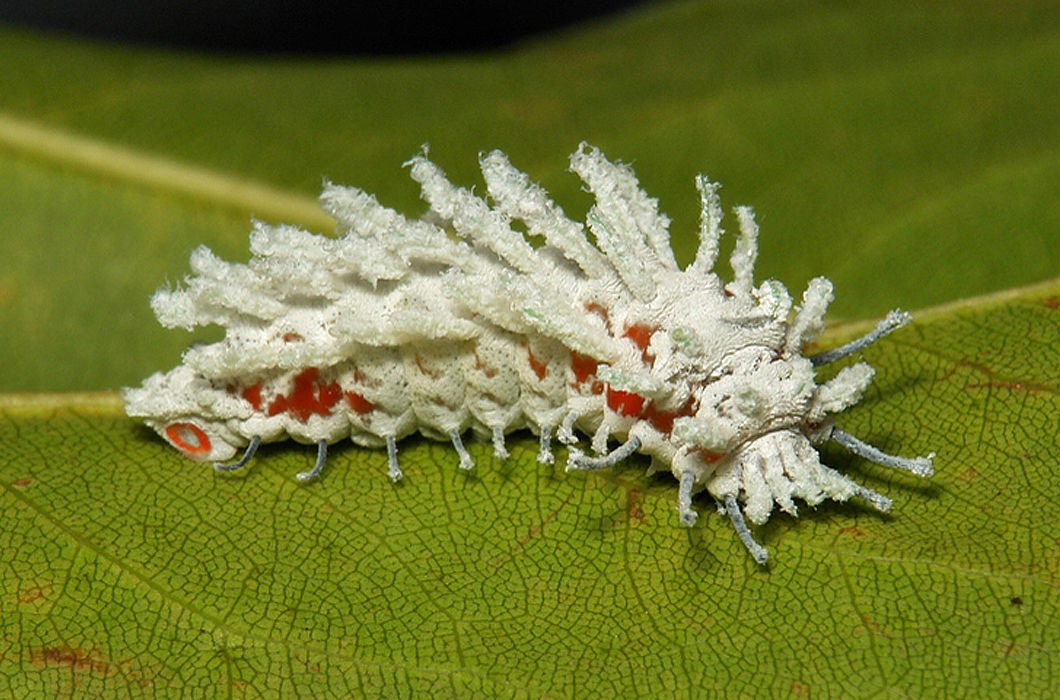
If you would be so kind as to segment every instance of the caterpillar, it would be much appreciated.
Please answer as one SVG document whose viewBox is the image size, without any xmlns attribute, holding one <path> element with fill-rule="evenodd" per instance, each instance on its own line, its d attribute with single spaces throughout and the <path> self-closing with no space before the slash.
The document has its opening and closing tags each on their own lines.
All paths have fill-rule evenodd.
<svg viewBox="0 0 1060 700">
<path fill-rule="evenodd" d="M 203 245 L 193 251 L 185 285 L 158 290 L 150 303 L 164 327 L 223 326 L 223 340 L 187 348 L 181 365 L 122 391 L 127 413 L 145 423 L 186 456 L 227 472 L 245 466 L 261 443 L 288 438 L 318 447 L 314 466 L 296 477 L 306 483 L 322 473 L 329 444 L 347 438 L 359 445 L 386 449 L 389 479 L 402 479 L 396 443 L 412 433 L 451 442 L 463 470 L 475 466 L 462 441 L 467 432 L 491 441 L 497 458 L 507 458 L 505 435 L 526 428 L 539 437 L 538 462 L 554 464 L 553 439 L 567 446 L 566 470 L 606 470 L 637 452 L 650 457 L 653 470 L 669 470 L 677 480 L 677 516 L 686 527 L 696 524 L 693 493 L 706 490 L 757 563 L 766 564 L 769 552 L 755 540 L 748 524 L 763 525 L 775 509 L 797 516 L 796 498 L 811 506 L 858 497 L 883 512 L 892 501 L 822 464 L 815 445 L 830 440 L 867 460 L 927 477 L 935 454 L 913 459 L 889 455 L 836 427 L 834 416 L 859 401 L 875 371 L 862 361 L 818 385 L 814 368 L 850 355 L 911 321 L 909 314 L 895 310 L 865 336 L 828 352 L 803 357 L 803 348 L 821 333 L 834 286 L 823 276 L 810 281 L 798 306 L 780 281 L 754 282 L 758 227 L 750 207 L 734 208 L 739 234 L 730 257 L 733 278 L 726 283 L 714 271 L 723 232 L 719 185 L 700 174 L 695 180 L 701 207 L 698 250 L 692 263 L 681 270 L 670 247 L 668 218 L 641 188 L 632 170 L 583 142 L 570 157 L 570 165 L 596 199 L 583 224 L 574 221 L 499 150 L 479 155 L 489 200 L 451 183 L 424 150 L 406 163 L 430 208 L 425 218 L 408 219 L 359 189 L 326 183 L 319 201 L 337 225 L 333 238 L 255 221 L 247 265 L 222 261 Z M 575 430 L 590 438 L 591 455 L 581 448 Z"/>
</svg>

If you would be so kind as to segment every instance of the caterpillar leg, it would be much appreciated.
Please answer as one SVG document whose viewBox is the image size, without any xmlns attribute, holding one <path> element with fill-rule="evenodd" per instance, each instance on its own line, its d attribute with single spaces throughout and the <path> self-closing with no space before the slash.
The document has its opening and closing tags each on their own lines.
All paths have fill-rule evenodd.
<svg viewBox="0 0 1060 700">
<path fill-rule="evenodd" d="M 296 479 L 302 483 L 306 483 L 313 480 L 319 475 L 323 468 L 326 460 L 327 452 L 327 440 L 322 439 L 317 442 L 318 450 L 317 459 L 311 470 L 304 472 L 296 473 Z"/>
<path fill-rule="evenodd" d="M 573 432 L 573 426 L 578 417 L 576 412 L 572 411 L 564 417 L 558 430 L 557 437 L 562 444 L 571 445 L 577 443 L 577 438 Z"/>
<path fill-rule="evenodd" d="M 551 450 L 551 429 L 546 426 L 542 426 L 540 436 L 540 446 L 537 461 L 542 464 L 552 464 L 556 461 Z"/>
<path fill-rule="evenodd" d="M 397 456 L 396 440 L 394 436 L 386 436 L 386 445 L 388 461 L 388 469 L 387 474 L 391 481 L 395 483 L 403 478 L 403 474 L 398 463 Z"/>
<path fill-rule="evenodd" d="M 610 434 L 610 427 L 605 419 L 599 426 L 593 436 L 591 442 L 592 451 L 597 455 L 603 455 L 607 453 L 608 441 Z"/>
<path fill-rule="evenodd" d="M 907 458 L 890 455 L 872 446 L 837 428 L 833 428 L 830 435 L 830 439 L 836 442 L 851 452 L 878 464 L 897 469 L 905 470 L 922 477 L 930 477 L 933 473 L 932 459 L 935 453 L 930 453 L 927 457 Z"/>
<path fill-rule="evenodd" d="M 681 474 L 678 496 L 678 510 L 681 523 L 691 528 L 698 519 L 698 513 L 692 509 L 692 491 L 695 480 L 695 475 L 691 472 L 685 472 Z"/>
<path fill-rule="evenodd" d="M 856 495 L 866 501 L 880 512 L 888 512 L 892 505 L 892 500 L 866 487 L 857 484 Z"/>
<path fill-rule="evenodd" d="M 246 465 L 256 452 L 261 443 L 261 436 L 255 435 L 251 439 L 242 457 L 236 462 L 227 464 L 217 463 L 213 464 L 215 470 L 224 472 L 238 470 Z"/>
<path fill-rule="evenodd" d="M 913 319 L 909 313 L 898 310 L 892 310 L 872 331 L 857 339 L 832 350 L 816 354 L 809 358 L 814 367 L 832 362 L 854 353 L 875 342 L 884 336 L 908 324 Z"/>
<path fill-rule="evenodd" d="M 741 510 L 734 495 L 725 495 L 725 510 L 738 536 L 758 564 L 765 565 L 768 560 L 768 551 L 755 541 L 745 521 Z"/>
<path fill-rule="evenodd" d="M 572 451 L 565 471 L 578 470 L 594 471 L 609 468 L 633 454 L 641 445 L 641 440 L 634 436 L 629 439 L 609 454 L 598 458 L 589 458 L 578 452 Z"/>
<path fill-rule="evenodd" d="M 450 431 L 449 435 L 454 447 L 458 454 L 460 461 L 459 465 L 461 469 L 470 470 L 474 468 L 474 463 L 463 444 L 459 432 L 455 431 Z"/>
<path fill-rule="evenodd" d="M 506 448 L 503 428 L 499 427 L 494 427 L 492 431 L 492 441 L 494 450 L 494 454 L 497 459 L 505 460 L 510 456 Z"/>
</svg>

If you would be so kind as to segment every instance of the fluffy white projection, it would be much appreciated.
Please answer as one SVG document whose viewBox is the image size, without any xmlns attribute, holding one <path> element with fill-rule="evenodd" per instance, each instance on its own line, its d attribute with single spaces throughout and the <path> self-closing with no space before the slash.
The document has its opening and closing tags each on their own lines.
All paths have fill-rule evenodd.
<svg viewBox="0 0 1060 700">
<path fill-rule="evenodd" d="M 815 367 L 850 355 L 910 321 L 908 314 L 892 311 L 870 334 L 835 350 L 805 357 L 801 350 L 821 333 L 833 286 L 826 278 L 812 279 L 797 306 L 782 283 L 754 281 L 758 228 L 749 207 L 734 209 L 739 232 L 731 259 L 731 282 L 714 273 L 723 219 L 716 183 L 696 177 L 701 206 L 698 252 L 692 265 L 680 270 L 670 246 L 667 218 L 626 166 L 608 161 L 599 150 L 582 143 L 569 163 L 596 199 L 583 224 L 572 220 L 499 150 L 480 157 L 486 197 L 454 185 L 423 152 L 406 163 L 431 211 L 422 219 L 409 220 L 359 189 L 328 184 L 319 199 L 338 225 L 335 238 L 257 222 L 249 239 L 252 257 L 247 264 L 228 263 L 201 246 L 191 256 L 192 273 L 181 288 L 157 291 L 150 304 L 165 327 L 222 326 L 223 341 L 189 347 L 181 365 L 123 393 L 128 415 L 139 417 L 185 455 L 227 471 L 245 466 L 260 443 L 288 439 L 318 446 L 315 467 L 296 476 L 306 482 L 322 472 L 328 444 L 341 440 L 387 449 L 390 479 L 402 479 L 396 443 L 414 432 L 452 443 L 463 470 L 475 466 L 461 439 L 468 432 L 491 441 L 497 457 L 507 457 L 505 435 L 525 428 L 540 437 L 539 462 L 552 463 L 554 439 L 567 446 L 567 470 L 603 470 L 638 452 L 678 479 L 677 508 L 681 523 L 694 525 L 693 493 L 706 490 L 757 562 L 769 558 L 746 524 L 764 524 L 776 507 L 795 516 L 797 505 L 859 498 L 884 511 L 892 502 L 821 463 L 814 445 L 830 439 L 872 462 L 931 476 L 933 455 L 914 459 L 888 455 L 835 427 L 833 416 L 856 403 L 874 376 L 871 366 L 858 362 L 818 385 Z M 576 432 L 588 436 L 590 452 L 582 450 Z M 245 448 L 238 462 L 224 464 Z"/>
</svg>

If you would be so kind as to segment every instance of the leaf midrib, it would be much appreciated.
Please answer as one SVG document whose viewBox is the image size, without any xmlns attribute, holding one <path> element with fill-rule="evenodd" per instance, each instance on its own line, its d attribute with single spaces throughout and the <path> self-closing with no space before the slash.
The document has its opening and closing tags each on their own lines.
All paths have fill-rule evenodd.
<svg viewBox="0 0 1060 700">
<path fill-rule="evenodd" d="M 315 199 L 230 174 L 184 163 L 162 156 L 145 153 L 116 144 L 79 135 L 0 112 L 0 149 L 5 149 L 111 180 L 135 184 L 140 187 L 242 211 L 250 212 L 262 218 L 296 223 L 330 232 L 335 222 L 323 212 Z"/>
</svg>

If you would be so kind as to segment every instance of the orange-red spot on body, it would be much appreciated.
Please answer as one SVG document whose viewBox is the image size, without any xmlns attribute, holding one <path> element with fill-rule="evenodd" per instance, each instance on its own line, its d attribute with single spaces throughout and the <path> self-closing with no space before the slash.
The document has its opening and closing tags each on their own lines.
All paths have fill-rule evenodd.
<svg viewBox="0 0 1060 700">
<path fill-rule="evenodd" d="M 616 390 L 607 386 L 606 395 L 606 401 L 609 408 L 615 412 L 628 417 L 632 417 L 640 415 L 644 407 L 646 401 L 645 397 L 633 393 Z"/>
<path fill-rule="evenodd" d="M 591 313 L 594 313 L 601 317 L 610 330 L 610 321 L 608 309 L 598 302 L 587 302 L 584 306 L 585 309 Z"/>
<path fill-rule="evenodd" d="M 295 376 L 293 389 L 289 394 L 276 396 L 270 404 L 267 412 L 270 417 L 286 412 L 305 423 L 312 414 L 325 416 L 330 414 L 334 406 L 342 399 L 343 391 L 337 382 L 321 384 L 319 380 L 319 370 L 310 366 Z"/>
<path fill-rule="evenodd" d="M 650 403 L 644 412 L 643 418 L 651 423 L 653 427 L 661 433 L 668 434 L 672 432 L 674 420 L 678 417 L 694 416 L 694 408 L 695 402 L 693 398 L 689 398 L 685 405 L 679 409 L 671 411 L 663 411 L 658 408 L 654 402 Z"/>
<path fill-rule="evenodd" d="M 165 429 L 166 438 L 178 449 L 188 454 L 199 455 L 210 453 L 211 443 L 209 438 L 203 430 L 193 423 L 183 422 L 168 425 Z"/>
<path fill-rule="evenodd" d="M 420 356 L 416 355 L 415 358 L 415 362 L 419 371 L 423 374 L 433 379 L 440 378 L 441 374 L 430 369 L 424 364 Z"/>
<path fill-rule="evenodd" d="M 243 388 L 241 395 L 245 400 L 249 402 L 256 411 L 260 411 L 262 406 L 261 391 L 261 384 L 254 384 Z"/>
<path fill-rule="evenodd" d="M 488 378 L 496 377 L 497 371 L 485 365 L 482 361 L 476 350 L 473 353 L 475 361 L 475 369 L 480 371 Z"/>
<path fill-rule="evenodd" d="M 596 360 L 590 357 L 582 355 L 576 352 L 571 352 L 571 368 L 574 375 L 575 383 L 580 384 L 584 382 L 595 373 L 598 364 Z"/>
<path fill-rule="evenodd" d="M 698 447 L 697 451 L 703 462 L 707 464 L 714 464 L 726 457 L 728 453 L 722 452 L 717 452 Z"/>
<path fill-rule="evenodd" d="M 369 401 L 359 394 L 355 392 L 345 392 L 345 397 L 348 405 L 354 412 L 362 415 L 371 412 L 374 408 L 374 404 Z"/>
<path fill-rule="evenodd" d="M 652 335 L 658 328 L 639 323 L 627 326 L 622 336 L 630 339 L 641 352 L 643 360 L 647 363 L 652 356 L 648 349 Z"/>
<path fill-rule="evenodd" d="M 283 334 L 282 339 L 285 343 L 300 341 L 304 339 L 300 334 L 293 332 L 288 332 Z"/>
<path fill-rule="evenodd" d="M 528 357 L 528 362 L 531 368 L 537 376 L 539 380 L 544 380 L 547 372 L 547 365 L 536 358 L 528 345 L 527 349 Z"/>
</svg>

